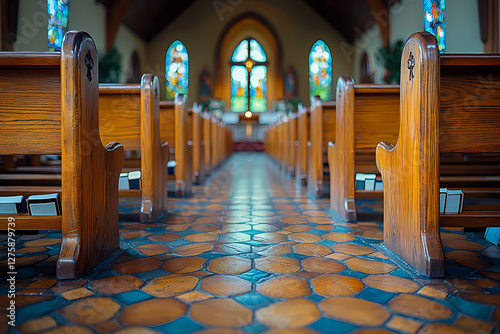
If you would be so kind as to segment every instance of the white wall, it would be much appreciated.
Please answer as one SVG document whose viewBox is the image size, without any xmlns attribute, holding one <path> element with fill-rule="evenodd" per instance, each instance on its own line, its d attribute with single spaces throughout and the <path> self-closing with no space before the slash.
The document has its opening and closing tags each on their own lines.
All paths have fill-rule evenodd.
<svg viewBox="0 0 500 334">
<path fill-rule="evenodd" d="M 48 17 L 46 0 L 20 0 L 19 4 L 18 31 L 17 40 L 14 44 L 14 51 L 48 51 L 47 38 L 47 31 Z M 92 37 L 96 45 L 99 57 L 103 57 L 106 52 L 105 44 L 106 40 L 106 8 L 102 5 L 94 1 L 84 0 L 71 0 L 69 3 L 69 9 L 68 30 L 79 30 L 88 32 Z M 120 82 L 126 82 L 126 73 L 132 52 L 136 49 L 140 56 L 142 68 L 140 72 L 144 72 L 146 60 L 146 43 L 129 29 L 125 25 L 120 25 L 115 38 L 114 44 L 122 56 L 122 73 L 120 77 Z"/>
</svg>

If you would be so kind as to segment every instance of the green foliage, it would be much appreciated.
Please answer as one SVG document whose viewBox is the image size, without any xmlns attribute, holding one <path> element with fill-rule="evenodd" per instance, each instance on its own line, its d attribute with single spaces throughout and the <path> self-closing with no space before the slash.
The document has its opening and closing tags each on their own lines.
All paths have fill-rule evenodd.
<svg viewBox="0 0 500 334">
<path fill-rule="evenodd" d="M 404 41 L 399 40 L 393 44 L 386 47 L 382 47 L 378 50 L 377 57 L 377 61 L 383 65 L 386 70 L 384 77 L 384 82 L 390 84 L 400 84 L 400 68 L 402 52 L 404 47 Z"/>
<path fill-rule="evenodd" d="M 121 66 L 121 62 L 122 56 L 118 51 L 116 47 L 113 47 L 105 56 L 100 59 L 99 64 L 99 83 L 118 83 L 121 72 L 122 71 Z"/>
<path fill-rule="evenodd" d="M 299 99 L 294 100 L 286 98 L 285 98 L 281 100 L 277 100 L 273 102 L 273 109 L 278 113 L 280 113 L 286 115 L 292 114 L 297 112 L 300 101 Z"/>
</svg>

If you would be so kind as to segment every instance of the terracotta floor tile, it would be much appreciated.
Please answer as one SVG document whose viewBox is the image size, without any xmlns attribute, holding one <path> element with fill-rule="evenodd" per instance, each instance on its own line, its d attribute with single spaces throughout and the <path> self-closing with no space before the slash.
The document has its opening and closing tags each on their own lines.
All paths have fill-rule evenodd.
<svg viewBox="0 0 500 334">
<path fill-rule="evenodd" d="M 194 289 L 197 284 L 199 280 L 198 278 L 190 275 L 176 274 L 168 274 L 170 275 L 161 276 L 154 279 L 145 285 L 141 290 L 156 297 L 170 297 L 178 295 Z"/>
<path fill-rule="evenodd" d="M 347 255 L 342 253 L 334 253 L 326 256 L 327 258 L 340 261 L 351 258 L 352 256 Z"/>
<path fill-rule="evenodd" d="M 184 315 L 187 310 L 187 305 L 177 300 L 170 298 L 157 298 L 147 300 L 134 304 L 125 307 L 118 318 L 118 321 L 129 326 L 155 326 L 170 322 Z"/>
<path fill-rule="evenodd" d="M 278 243 L 288 241 L 288 240 L 287 236 L 282 234 L 270 232 L 271 233 L 260 233 L 253 236 L 253 240 L 258 242 L 271 244 L 274 243 Z"/>
<path fill-rule="evenodd" d="M 238 232 L 247 231 L 252 229 L 252 226 L 248 224 L 227 224 L 229 225 L 224 225 L 222 229 L 222 232 L 227 233 Z"/>
<path fill-rule="evenodd" d="M 171 232 L 179 232 L 184 231 L 190 228 L 190 225 L 186 224 L 174 224 L 166 226 L 166 230 L 170 231 Z"/>
<path fill-rule="evenodd" d="M 230 243 L 228 244 L 222 244 L 214 245 L 213 248 L 213 252 L 231 255 L 235 255 L 239 254 L 248 253 L 251 251 L 251 246 L 245 244 L 239 243 Z"/>
<path fill-rule="evenodd" d="M 128 261 L 115 264 L 111 266 L 111 269 L 124 274 L 128 274 L 139 273 L 156 269 L 159 267 L 162 261 L 153 257 L 147 257 L 145 258 L 140 258 Z"/>
<path fill-rule="evenodd" d="M 177 254 L 177 255 L 186 257 L 191 256 L 199 255 L 208 251 L 212 250 L 212 245 L 207 243 L 195 243 L 191 244 L 188 244 L 174 248 L 171 253 Z"/>
<path fill-rule="evenodd" d="M 24 243 L 24 246 L 27 247 L 35 247 L 48 246 L 58 244 L 62 241 L 61 240 L 60 238 L 41 238 L 43 239 L 29 241 Z"/>
<path fill-rule="evenodd" d="M 443 305 L 426 298 L 407 294 L 401 294 L 388 303 L 389 308 L 398 313 L 413 317 L 430 320 L 442 320 L 450 318 L 453 312 L 447 307 Z"/>
<path fill-rule="evenodd" d="M 127 240 L 129 239 L 133 239 L 150 235 L 152 233 L 144 230 L 138 230 L 140 231 L 135 231 L 120 233 L 120 237 Z"/>
<path fill-rule="evenodd" d="M 121 327 L 114 321 L 107 321 L 105 322 L 95 326 L 95 330 L 99 333 L 104 333 L 113 332 L 121 329 Z"/>
<path fill-rule="evenodd" d="M 324 239 L 320 236 L 315 234 L 302 232 L 298 232 L 300 233 L 293 233 L 288 235 L 288 238 L 291 240 L 303 243 L 314 243 L 322 240 Z"/>
<path fill-rule="evenodd" d="M 91 297 L 73 303 L 59 310 L 58 313 L 68 320 L 74 323 L 85 325 L 85 324 L 90 325 L 97 324 L 106 320 L 108 320 L 114 316 L 120 308 L 119 304 L 109 298 Z"/>
<path fill-rule="evenodd" d="M 302 212 L 304 213 L 303 214 L 307 216 L 316 217 L 327 217 L 328 215 L 323 211 L 318 211 L 310 210 L 312 211 L 307 210 Z"/>
<path fill-rule="evenodd" d="M 383 240 L 383 234 L 382 232 L 370 231 L 351 231 L 350 234 L 354 236 L 358 236 L 366 238 L 379 240 Z"/>
<path fill-rule="evenodd" d="M 312 223 L 318 224 L 322 225 L 320 224 L 328 225 L 333 223 L 333 222 L 330 218 L 322 217 L 308 217 L 308 221 Z"/>
<path fill-rule="evenodd" d="M 324 312 L 330 317 L 362 326 L 380 326 L 390 317 L 390 313 L 380 304 L 362 299 L 350 297 L 338 297 L 327 299 L 321 302 L 320 305 Z"/>
<path fill-rule="evenodd" d="M 201 301 L 212 298 L 212 296 L 203 292 L 199 291 L 193 291 L 180 295 L 176 297 L 187 303 L 191 303 Z"/>
<path fill-rule="evenodd" d="M 464 330 L 455 326 L 445 324 L 431 323 L 424 327 L 419 333 L 420 334 L 471 334 L 471 332 L 467 330 Z"/>
<path fill-rule="evenodd" d="M 308 271 L 320 273 L 336 273 L 345 270 L 346 266 L 339 262 L 334 260 L 322 258 L 314 257 L 310 257 L 302 260 L 301 261 L 303 268 Z"/>
<path fill-rule="evenodd" d="M 213 299 L 203 301 L 196 303 L 191 306 L 191 317 L 195 320 L 207 325 L 225 327 L 241 327 L 250 324 L 252 321 L 252 311 L 231 299 L 223 298 Z"/>
<path fill-rule="evenodd" d="M 139 245 L 134 248 L 146 256 L 151 256 L 158 255 L 166 253 L 167 253 L 172 249 L 168 246 L 163 244 L 150 243 L 150 244 Z"/>
<path fill-rule="evenodd" d="M 251 236 L 247 234 L 239 232 L 236 232 L 232 233 L 227 233 L 220 235 L 219 240 L 219 241 L 224 242 L 230 243 L 245 242 L 250 240 Z"/>
<path fill-rule="evenodd" d="M 197 331 L 193 334 L 243 334 L 243 332 L 242 331 L 238 329 L 228 328 L 222 328 L 218 327 L 220 328 L 216 328 L 205 330 Z"/>
<path fill-rule="evenodd" d="M 280 219 L 282 220 L 281 221 L 286 224 L 307 224 L 307 220 L 305 218 L 295 217 L 288 217 L 287 218 L 285 214 L 284 216 L 286 217 Z"/>
<path fill-rule="evenodd" d="M 393 271 L 397 269 L 397 267 L 393 265 L 377 261 L 374 261 L 360 258 L 353 258 L 344 261 L 352 270 L 353 270 L 368 274 L 385 274 Z"/>
<path fill-rule="evenodd" d="M 443 240 L 443 245 L 453 248 L 463 250 L 478 251 L 483 250 L 486 246 L 480 243 L 469 241 L 467 240 L 452 239 L 448 240 Z"/>
<path fill-rule="evenodd" d="M 182 258 L 176 258 L 166 261 L 160 268 L 164 270 L 173 273 L 187 273 L 196 271 L 202 269 L 207 260 L 199 257 L 184 257 Z"/>
<path fill-rule="evenodd" d="M 260 258 L 255 260 L 255 268 L 259 270 L 274 273 L 281 273 L 281 274 L 297 272 L 300 268 L 300 264 L 298 260 L 293 259 L 285 257 L 277 256 L 271 256 L 267 257 Z"/>
<path fill-rule="evenodd" d="M 221 229 L 218 227 L 210 225 L 206 225 L 196 224 L 198 225 L 194 225 L 191 229 L 194 231 L 199 232 L 214 232 L 216 233 L 220 231 Z"/>
<path fill-rule="evenodd" d="M 237 275 L 249 271 L 251 268 L 251 260 L 244 258 L 236 256 L 225 256 L 227 257 L 222 257 L 211 260 L 208 269 L 210 272 L 220 274 Z"/>
<path fill-rule="evenodd" d="M 317 334 L 317 332 L 304 328 L 283 328 L 281 329 L 274 329 L 264 332 L 264 334 Z"/>
<path fill-rule="evenodd" d="M 443 299 L 447 297 L 448 293 L 445 289 L 447 288 L 440 288 L 427 285 L 418 291 L 418 294 L 421 295 L 430 297 L 438 299 Z"/>
<path fill-rule="evenodd" d="M 272 328 L 294 328 L 306 326 L 317 320 L 321 315 L 320 311 L 315 303 L 308 300 L 298 298 L 300 299 L 293 299 L 274 304 L 261 309 L 256 312 L 256 319 L 260 322 Z"/>
<path fill-rule="evenodd" d="M 43 333 L 46 334 L 64 334 L 68 333 L 77 334 L 92 334 L 95 333 L 91 330 L 87 328 L 81 326 L 73 325 L 63 325 L 47 331 Z"/>
<path fill-rule="evenodd" d="M 490 268 L 491 264 L 481 259 L 477 253 L 470 251 L 460 250 L 456 250 L 458 251 L 453 251 L 446 253 L 446 257 L 453 259 L 458 263 L 467 267 L 475 269 L 485 269 Z"/>
<path fill-rule="evenodd" d="M 148 237 L 149 240 L 160 242 L 168 242 L 180 239 L 182 236 L 182 235 L 174 233 L 166 233 L 162 234 L 155 234 Z"/>
<path fill-rule="evenodd" d="M 269 232 L 279 231 L 282 229 L 276 224 L 257 224 L 252 226 L 254 230 Z"/>
<path fill-rule="evenodd" d="M 67 291 L 61 294 L 65 299 L 70 300 L 74 300 L 79 299 L 93 295 L 94 295 L 94 293 L 86 288 L 85 288 L 81 287 L 83 288 L 78 288 L 73 290 Z"/>
<path fill-rule="evenodd" d="M 498 298 L 498 295 L 492 295 L 473 293 L 457 293 L 458 296 L 467 300 L 482 304 L 483 304 L 500 307 L 500 298 Z"/>
<path fill-rule="evenodd" d="M 332 249 L 336 251 L 337 252 L 352 255 L 365 255 L 370 254 L 375 252 L 373 248 L 365 246 L 348 243 L 340 243 L 342 244 L 337 244 L 332 246 Z"/>
<path fill-rule="evenodd" d="M 296 232 L 306 232 L 312 230 L 314 227 L 307 225 L 290 225 L 284 228 L 285 231 Z"/>
<path fill-rule="evenodd" d="M 19 248 L 15 249 L 16 256 L 17 255 L 21 255 L 25 254 L 43 252 L 47 250 L 47 248 L 45 247 L 40 246 L 38 247 L 27 247 Z"/>
<path fill-rule="evenodd" d="M 460 328 L 472 331 L 478 334 L 488 334 L 492 332 L 494 328 L 493 325 L 485 321 L 478 319 L 473 318 L 469 316 L 463 315 L 461 315 L 454 323 L 454 325 L 460 327 Z"/>
<path fill-rule="evenodd" d="M 360 279 L 343 275 L 333 274 L 325 274 L 312 279 L 311 282 L 315 292 L 320 295 L 327 297 L 347 296 L 351 296 L 359 292 L 364 288 L 364 284 Z"/>
<path fill-rule="evenodd" d="M 489 279 L 470 279 L 469 282 L 479 287 L 484 288 L 490 288 L 497 287 L 498 285 L 498 284 Z"/>
<path fill-rule="evenodd" d="M 64 281 L 60 281 L 50 289 L 55 293 L 60 293 L 80 287 L 84 285 L 89 281 L 86 280 L 68 280 Z"/>
<path fill-rule="evenodd" d="M 132 275 L 117 275 L 115 276 L 111 276 L 96 280 L 90 283 L 90 287 L 94 290 L 102 294 L 116 294 L 136 290 L 143 286 L 144 282 L 140 279 Z"/>
<path fill-rule="evenodd" d="M 391 331 L 383 329 L 361 329 L 363 330 L 356 331 L 352 334 L 396 334 L 396 332 Z"/>
<path fill-rule="evenodd" d="M 33 333 L 47 330 L 51 328 L 53 328 L 57 326 L 57 322 L 51 317 L 47 315 L 42 317 L 30 320 L 25 322 L 21 325 L 20 325 L 16 328 L 22 333 Z"/>
<path fill-rule="evenodd" d="M 389 321 L 386 325 L 388 328 L 404 333 L 415 333 L 422 327 L 422 323 L 418 321 L 411 319 L 395 315 Z"/>
<path fill-rule="evenodd" d="M 34 255 L 36 256 L 31 256 L 25 257 L 27 256 L 21 257 L 16 257 L 16 269 L 21 268 L 32 266 L 49 258 L 48 257 L 47 255 Z"/>
<path fill-rule="evenodd" d="M 323 237 L 325 239 L 338 242 L 346 242 L 351 241 L 355 239 L 355 237 L 347 233 L 337 232 L 329 232 L 331 233 L 324 234 Z"/>
<path fill-rule="evenodd" d="M 409 293 L 414 292 L 422 286 L 412 280 L 407 279 L 396 276 L 386 274 L 384 275 L 371 275 L 366 277 L 362 279 L 365 284 L 371 287 L 381 290 L 389 292 L 400 293 Z"/>
<path fill-rule="evenodd" d="M 312 292 L 307 281 L 301 278 L 289 275 L 284 276 L 279 276 L 257 284 L 257 291 L 264 295 L 275 298 L 294 298 L 309 296 Z"/>
<path fill-rule="evenodd" d="M 200 286 L 200 288 L 211 294 L 216 295 L 230 297 L 228 296 L 238 295 L 252 291 L 252 284 L 248 281 L 241 278 L 235 276 L 223 275 L 213 275 L 202 279 Z"/>
<path fill-rule="evenodd" d="M 318 244 L 302 243 L 303 244 L 298 244 L 293 246 L 293 249 L 296 253 L 308 256 L 313 256 L 322 257 L 328 255 L 332 253 L 332 251 L 329 247 L 322 245 Z"/>
</svg>

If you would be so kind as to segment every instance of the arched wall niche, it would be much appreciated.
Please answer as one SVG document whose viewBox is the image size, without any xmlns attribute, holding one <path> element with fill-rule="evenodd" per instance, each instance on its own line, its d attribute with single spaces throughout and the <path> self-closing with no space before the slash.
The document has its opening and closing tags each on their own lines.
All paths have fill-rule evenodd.
<svg viewBox="0 0 500 334">
<path fill-rule="evenodd" d="M 268 63 L 267 86 L 267 103 L 268 109 L 272 109 L 272 102 L 283 98 L 283 86 L 282 53 L 279 40 L 273 28 L 265 19 L 254 13 L 245 13 L 232 20 L 220 34 L 217 45 L 215 58 L 216 62 L 215 67 L 215 79 L 213 96 L 226 102 L 226 108 L 229 109 L 231 105 L 231 84 L 230 63 L 232 55 L 235 49 L 242 40 L 249 37 L 253 38 L 259 42 L 263 48 L 266 54 Z"/>
</svg>

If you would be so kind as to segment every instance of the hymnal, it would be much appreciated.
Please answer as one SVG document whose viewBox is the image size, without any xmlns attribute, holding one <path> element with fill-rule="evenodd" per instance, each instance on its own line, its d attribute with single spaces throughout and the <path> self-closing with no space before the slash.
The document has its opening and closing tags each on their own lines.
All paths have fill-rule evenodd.
<svg viewBox="0 0 500 334">
<path fill-rule="evenodd" d="M 59 195 L 57 192 L 52 194 L 34 195 L 28 197 L 27 202 L 28 207 L 28 211 L 30 215 L 37 216 L 54 216 L 61 215 L 61 205 Z"/>
<path fill-rule="evenodd" d="M 128 173 L 129 187 L 131 189 L 137 189 L 137 190 L 141 189 L 141 185 L 140 181 L 141 177 L 141 171 L 132 171 Z"/>
<path fill-rule="evenodd" d="M 27 213 L 27 210 L 26 199 L 21 195 L 17 196 L 10 196 L 0 197 L 0 214 L 10 214 Z"/>
<path fill-rule="evenodd" d="M 128 173 L 120 173 L 119 182 L 119 190 L 127 190 L 131 188 L 129 186 Z"/>
<path fill-rule="evenodd" d="M 440 207 L 440 213 L 443 214 L 445 210 L 446 205 L 447 193 L 447 188 L 440 188 L 440 203 L 439 201 Z"/>
<path fill-rule="evenodd" d="M 447 194 L 445 209 L 445 214 L 457 214 L 461 212 L 462 211 L 463 201 L 463 194 L 461 190 L 452 190 L 448 189 L 446 190 Z"/>
<path fill-rule="evenodd" d="M 364 190 L 372 191 L 375 190 L 376 176 L 375 174 L 366 174 L 365 177 L 365 186 Z"/>
</svg>

